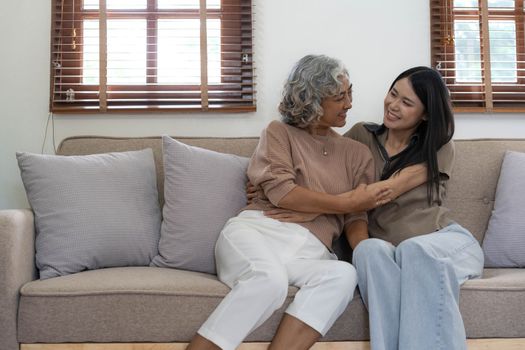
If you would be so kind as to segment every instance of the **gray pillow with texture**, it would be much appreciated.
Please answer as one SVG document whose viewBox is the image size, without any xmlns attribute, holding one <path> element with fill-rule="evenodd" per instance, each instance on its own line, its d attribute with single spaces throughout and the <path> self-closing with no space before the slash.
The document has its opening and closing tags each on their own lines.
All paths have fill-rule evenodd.
<svg viewBox="0 0 525 350">
<path fill-rule="evenodd" d="M 485 256 L 485 267 L 525 267 L 525 153 L 506 151 L 501 169 L 497 187 L 494 209 L 490 218 L 488 226 L 482 246 Z"/>
<path fill-rule="evenodd" d="M 249 159 L 244 157 L 216 152 L 184 144 L 167 136 L 163 136 L 163 154 L 165 181 L 164 186 L 165 201 L 159 246 L 159 255 L 153 259 L 152 266 L 170 267 L 213 274 L 216 273 L 214 249 L 217 238 L 227 220 L 236 215 L 246 204 L 245 184 L 247 180 L 246 173 Z"/>
<path fill-rule="evenodd" d="M 106 267 L 148 265 L 157 252 L 161 221 L 161 212 L 159 208 L 155 166 L 152 149 L 138 151 L 79 156 L 61 156 L 26 153 L 17 153 L 18 162 L 29 202 L 35 214 L 36 238 L 36 264 L 40 272 L 40 278 L 45 279 L 87 270 Z"/>
</svg>

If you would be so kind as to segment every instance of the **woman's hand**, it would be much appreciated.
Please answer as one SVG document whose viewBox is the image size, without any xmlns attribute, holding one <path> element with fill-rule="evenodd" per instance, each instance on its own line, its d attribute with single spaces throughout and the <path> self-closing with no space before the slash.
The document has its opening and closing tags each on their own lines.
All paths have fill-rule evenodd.
<svg viewBox="0 0 525 350">
<path fill-rule="evenodd" d="M 247 204 L 252 204 L 254 200 L 257 196 L 257 191 L 255 186 L 249 181 L 246 183 L 246 187 L 245 189 L 247 197 Z"/>
<path fill-rule="evenodd" d="M 275 219 L 282 222 L 293 222 L 295 223 L 312 221 L 321 214 L 315 213 L 308 213 L 279 208 L 270 210 L 264 211 L 264 215 L 270 218 Z"/>
<path fill-rule="evenodd" d="M 385 183 L 374 183 L 369 185 L 361 184 L 353 190 L 339 195 L 347 197 L 351 200 L 352 204 L 351 212 L 355 212 L 368 211 L 391 201 L 393 192 Z"/>
<path fill-rule="evenodd" d="M 366 186 L 366 190 L 373 193 L 377 196 L 377 200 L 378 204 L 376 206 L 380 206 L 385 204 L 389 202 L 394 199 L 394 190 L 391 183 L 387 181 L 381 181 L 370 184 Z"/>
</svg>

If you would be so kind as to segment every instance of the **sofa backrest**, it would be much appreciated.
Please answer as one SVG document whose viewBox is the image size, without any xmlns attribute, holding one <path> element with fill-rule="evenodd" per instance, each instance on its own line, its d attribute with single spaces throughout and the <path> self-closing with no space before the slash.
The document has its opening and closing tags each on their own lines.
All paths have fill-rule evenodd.
<svg viewBox="0 0 525 350">
<path fill-rule="evenodd" d="M 128 137 L 130 138 L 118 137 L 84 136 L 76 136 L 64 139 L 60 144 L 57 150 L 57 155 L 80 155 L 137 150 L 148 148 L 153 150 L 155 160 L 157 175 L 157 185 L 159 192 L 159 201 L 162 207 L 164 200 L 164 183 L 162 153 L 162 142 L 161 137 Z M 241 156 L 250 157 L 254 150 L 258 142 L 258 138 L 254 137 L 234 138 L 194 137 L 176 137 L 176 139 L 186 144 L 212 150 L 223 153 L 235 154 Z"/>
<path fill-rule="evenodd" d="M 452 212 L 452 217 L 471 231 L 481 243 L 494 205 L 496 187 L 505 151 L 509 150 L 525 152 L 525 139 L 480 139 L 478 140 L 455 140 L 456 158 L 448 188 L 447 198 L 445 204 Z"/>
<path fill-rule="evenodd" d="M 481 243 L 494 203 L 496 187 L 505 150 L 511 150 L 525 152 L 525 139 L 514 140 L 508 139 L 493 139 L 491 140 L 455 140 L 456 150 L 456 160 L 452 173 L 452 178 L 449 184 L 447 198 L 445 205 L 450 209 L 455 220 L 470 230 Z M 86 136 L 78 136 L 64 139 L 59 146 L 56 154 L 63 155 L 80 155 L 152 148 L 155 156 L 159 194 L 159 201 L 163 204 L 163 181 L 162 146 L 160 137 L 133 137 L 129 138 Z M 253 152 L 259 140 L 255 137 L 233 138 L 217 138 L 177 137 L 178 140 L 184 143 L 220 152 L 249 157 Z"/>
</svg>

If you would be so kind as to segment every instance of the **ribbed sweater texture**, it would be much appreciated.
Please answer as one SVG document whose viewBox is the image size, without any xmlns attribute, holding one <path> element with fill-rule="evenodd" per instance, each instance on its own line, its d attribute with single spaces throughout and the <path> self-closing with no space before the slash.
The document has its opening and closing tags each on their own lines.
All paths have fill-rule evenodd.
<svg viewBox="0 0 525 350">
<path fill-rule="evenodd" d="M 268 210 L 276 208 L 279 201 L 298 185 L 311 190 L 335 195 L 350 191 L 362 183 L 368 184 L 375 181 L 375 174 L 373 158 L 369 150 L 365 145 L 345 137 L 330 129 L 328 135 L 324 136 L 310 134 L 307 130 L 302 129 L 277 121 L 273 121 L 262 132 L 258 146 L 251 159 L 247 171 L 250 181 L 257 189 L 257 196 L 255 200 L 242 210 Z M 323 214 L 308 222 L 296 223 L 306 228 L 330 249 L 334 240 L 338 238 L 346 225 L 358 219 L 367 220 L 366 213 L 356 213 L 352 214 Z"/>
</svg>

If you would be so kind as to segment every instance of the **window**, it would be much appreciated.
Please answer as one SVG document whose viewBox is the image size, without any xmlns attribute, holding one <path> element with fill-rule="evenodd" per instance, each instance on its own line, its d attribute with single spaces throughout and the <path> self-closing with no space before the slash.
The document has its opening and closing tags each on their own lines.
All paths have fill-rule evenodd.
<svg viewBox="0 0 525 350">
<path fill-rule="evenodd" d="M 450 91 L 455 110 L 461 112 L 525 112 L 525 23 L 524 0 L 431 0 L 431 36 L 432 64 L 441 72 Z"/>
<path fill-rule="evenodd" d="M 252 40 L 252 0 L 53 0 L 51 51 L 51 93 L 50 110 L 55 113 L 92 112 L 96 113 L 166 111 L 191 111 L 242 112 L 255 110 L 255 91 Z"/>
</svg>

